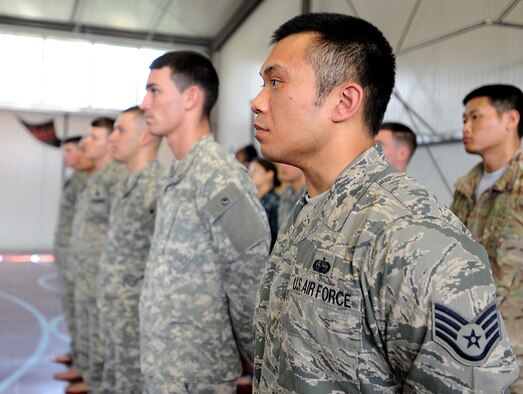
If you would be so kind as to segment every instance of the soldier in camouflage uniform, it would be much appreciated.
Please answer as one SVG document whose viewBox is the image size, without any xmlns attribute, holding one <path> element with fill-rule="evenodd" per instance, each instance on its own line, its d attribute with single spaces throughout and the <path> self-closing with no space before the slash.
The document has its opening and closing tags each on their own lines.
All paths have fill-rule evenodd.
<svg viewBox="0 0 523 394">
<path fill-rule="evenodd" d="M 392 166 L 401 171 L 406 172 L 409 163 L 417 147 L 416 135 L 409 127 L 401 123 L 393 122 L 386 122 L 381 125 L 380 130 L 374 138 L 374 141 L 379 143 L 383 146 L 383 150 L 387 160 Z"/>
<path fill-rule="evenodd" d="M 75 281 L 74 290 L 77 356 L 73 361 L 74 367 L 79 370 L 85 382 L 72 385 L 69 390 L 80 390 L 85 383 L 90 391 L 96 393 L 99 388 L 103 367 L 103 347 L 99 335 L 98 312 L 96 302 L 96 285 L 99 259 L 106 237 L 108 226 L 110 208 L 118 183 L 126 177 L 127 171 L 124 165 L 112 161 L 108 147 L 108 137 L 112 130 L 113 120 L 106 118 L 98 118 L 92 122 L 92 127 L 89 133 L 84 137 L 86 157 L 91 158 L 95 164 L 95 171 L 89 177 L 78 198 L 72 229 L 69 263 L 71 270 L 71 274 Z"/>
<path fill-rule="evenodd" d="M 157 394 L 178 393 L 234 393 L 236 380 L 242 374 L 241 358 L 252 362 L 252 327 L 255 294 L 268 256 L 270 233 L 265 213 L 257 198 L 256 191 L 246 169 L 214 141 L 210 132 L 209 115 L 218 95 L 218 78 L 211 62 L 203 55 L 189 51 L 167 52 L 153 62 L 147 84 L 147 92 L 142 104 L 151 133 L 165 136 L 175 158 L 160 194 L 154 236 L 146 269 L 140 302 L 140 316 L 141 366 L 144 377 L 145 392 Z"/>
<path fill-rule="evenodd" d="M 143 111 L 136 106 L 121 113 L 115 123 L 115 127 L 109 138 L 112 157 L 126 165 L 130 175 L 125 181 L 124 187 L 119 190 L 112 204 L 107 238 L 99 264 L 97 296 L 101 334 L 105 350 L 102 392 L 107 393 L 141 394 L 143 390 L 139 359 L 139 323 L 138 306 L 144 272 L 154 228 L 154 223 L 158 193 L 158 180 L 162 171 L 162 167 L 156 158 L 161 139 L 148 133 Z"/>
<path fill-rule="evenodd" d="M 517 377 L 518 367 L 501 318 L 496 308 L 495 290 L 484 249 L 472 239 L 463 224 L 424 187 L 387 164 L 381 146 L 373 147 L 373 136 L 378 130 L 393 87 L 395 62 L 391 47 L 378 29 L 361 19 L 340 14 L 303 14 L 285 23 L 273 35 L 275 46 L 261 69 L 265 87 L 251 103 L 256 116 L 254 124 L 263 155 L 272 160 L 286 162 L 303 169 L 307 191 L 284 223 L 264 275 L 256 306 L 254 391 L 262 393 L 453 392 L 502 392 Z"/>
<path fill-rule="evenodd" d="M 474 90 L 466 96 L 463 102 L 465 106 L 463 135 L 465 148 L 468 153 L 479 154 L 483 160 L 465 176 L 457 181 L 454 199 L 451 209 L 463 222 L 471 232 L 474 238 L 486 248 L 488 254 L 497 292 L 499 310 L 505 321 L 510 341 L 518 358 L 521 370 L 519 380 L 509 388 L 514 393 L 523 393 L 523 151 L 521 147 L 521 137 L 523 133 L 523 93 L 518 87 L 507 85 L 487 85 Z"/>
<path fill-rule="evenodd" d="M 61 298 L 65 321 L 67 327 L 72 341 L 74 317 L 72 306 L 73 305 L 71 293 L 67 291 L 71 288 L 66 282 L 67 259 L 71 229 L 74 212 L 74 208 L 77 196 L 85 180 L 87 174 L 84 171 L 75 171 L 78 152 L 78 145 L 81 139 L 80 136 L 66 138 L 62 142 L 62 150 L 64 163 L 66 167 L 75 170 L 71 175 L 66 178 L 63 187 L 59 205 L 59 211 L 54 243 L 54 255 L 56 266 L 62 285 Z M 74 345 L 71 341 L 70 350 L 67 354 L 59 355 L 54 358 L 55 362 L 70 363 Z"/>
<path fill-rule="evenodd" d="M 297 201 L 303 194 L 305 190 L 305 178 L 303 173 L 299 168 L 286 164 L 280 164 L 280 178 L 288 184 L 281 194 L 278 209 L 278 227 L 281 227 L 282 224 L 289 215 Z"/>
</svg>

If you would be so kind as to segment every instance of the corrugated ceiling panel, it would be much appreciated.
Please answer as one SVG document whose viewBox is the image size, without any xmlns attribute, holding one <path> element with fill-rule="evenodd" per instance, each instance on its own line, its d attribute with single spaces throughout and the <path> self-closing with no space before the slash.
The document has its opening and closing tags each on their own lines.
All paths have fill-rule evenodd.
<svg viewBox="0 0 523 394">
<path fill-rule="evenodd" d="M 12 1 L 4 0 L 0 2 L 0 14 L 1 14 L 13 17 L 53 21 L 68 22 L 70 18 L 75 2 L 74 0 L 20 0 Z"/>
<path fill-rule="evenodd" d="M 453 31 L 488 18 L 493 19 L 497 17 L 505 8 L 510 1 L 500 0 L 495 1 L 489 0 L 460 1 L 452 0 L 438 0 L 436 1 L 422 1 L 403 46 L 405 48 Z"/>
<path fill-rule="evenodd" d="M 198 0 L 186 1 L 174 0 L 168 12 L 157 28 L 157 31 L 161 33 L 178 34 L 186 34 L 207 37 L 212 37 L 216 35 L 230 18 L 235 11 L 242 5 L 243 0 L 222 0 L 218 1 Z"/>
<path fill-rule="evenodd" d="M 149 30 L 151 24 L 157 8 L 161 2 L 146 0 L 113 0 L 109 1 L 103 0 L 89 0 L 84 2 L 80 13 L 78 22 L 89 25 L 104 26 L 116 29 L 124 29 L 141 31 L 145 31 Z"/>
<path fill-rule="evenodd" d="M 520 1 L 504 20 L 504 21 L 508 22 L 517 23 L 523 24 L 523 2 Z"/>
<path fill-rule="evenodd" d="M 523 87 L 523 51 L 515 51 L 515 48 L 520 48 L 523 41 L 523 30 L 491 26 L 487 26 L 482 28 L 414 52 L 398 57 L 398 69 L 397 88 L 400 93 L 435 129 L 442 133 L 457 132 L 461 130 L 463 107 L 461 101 L 468 92 L 481 85 L 492 83 L 508 83 Z"/>
</svg>

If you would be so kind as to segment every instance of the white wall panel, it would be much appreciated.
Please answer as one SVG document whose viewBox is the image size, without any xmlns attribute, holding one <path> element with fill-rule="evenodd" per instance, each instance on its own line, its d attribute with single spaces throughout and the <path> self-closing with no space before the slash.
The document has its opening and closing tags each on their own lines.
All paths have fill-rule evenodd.
<svg viewBox="0 0 523 394">
<path fill-rule="evenodd" d="M 91 121 L 97 116 L 78 116 L 50 114 L 0 111 L 0 252 L 27 252 L 50 251 L 53 243 L 62 183 L 63 169 L 61 149 L 50 146 L 36 140 L 19 121 L 18 117 L 30 123 L 38 123 L 53 119 L 58 137 L 77 135 L 84 135 L 89 131 Z M 159 153 L 159 161 L 166 167 L 171 164 L 172 154 L 164 140 Z"/>
<path fill-rule="evenodd" d="M 231 152 L 253 141 L 252 113 L 250 109 L 250 102 L 261 90 L 262 79 L 259 75 L 260 68 L 270 51 L 269 43 L 274 30 L 287 20 L 301 12 L 301 1 L 297 0 L 287 1 L 267 0 L 260 4 L 227 43 L 214 59 L 220 76 L 220 93 L 219 104 L 216 110 L 218 122 L 218 138 L 221 144 L 225 146 Z"/>
<path fill-rule="evenodd" d="M 24 126 L 19 122 L 18 116 L 30 123 L 40 123 L 54 118 L 55 128 L 59 137 L 64 134 L 64 115 L 0 112 L 0 251 L 47 251 L 51 249 L 57 216 L 58 201 L 60 196 L 62 179 L 62 165 L 61 150 L 43 143 L 34 138 Z M 85 118 L 75 118 L 68 124 L 72 127 L 87 131 L 90 120 Z"/>
</svg>

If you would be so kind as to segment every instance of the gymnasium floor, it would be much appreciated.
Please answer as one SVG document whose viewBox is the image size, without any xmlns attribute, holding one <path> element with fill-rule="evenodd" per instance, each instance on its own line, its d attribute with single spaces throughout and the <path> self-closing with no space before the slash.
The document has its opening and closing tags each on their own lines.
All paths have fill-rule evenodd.
<svg viewBox="0 0 523 394">
<path fill-rule="evenodd" d="M 0 393 L 13 394 L 54 394 L 63 393 L 67 384 L 52 380 L 52 374 L 66 370 L 63 366 L 50 361 L 51 356 L 65 352 L 69 340 L 66 332 L 59 300 L 59 279 L 50 255 L 0 255 Z"/>
</svg>

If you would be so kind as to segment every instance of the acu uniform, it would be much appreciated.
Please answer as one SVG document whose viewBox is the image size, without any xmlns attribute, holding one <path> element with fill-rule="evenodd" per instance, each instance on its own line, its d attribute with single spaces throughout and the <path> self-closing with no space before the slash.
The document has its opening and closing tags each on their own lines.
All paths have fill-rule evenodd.
<svg viewBox="0 0 523 394">
<path fill-rule="evenodd" d="M 97 297 L 100 320 L 101 334 L 105 349 L 102 391 L 109 394 L 116 393 L 137 394 L 142 393 L 143 387 L 140 368 L 139 341 L 139 322 L 138 307 L 144 272 L 153 233 L 158 193 L 158 181 L 163 169 L 157 159 L 153 159 L 137 172 L 129 176 L 112 204 L 108 234 L 99 264 Z"/>
<path fill-rule="evenodd" d="M 68 262 L 69 249 L 73 220 L 77 198 L 88 176 L 87 172 L 83 171 L 75 171 L 65 182 L 63 188 L 59 208 L 58 222 L 55 234 L 54 253 L 55 260 L 62 283 L 63 287 L 61 295 L 64 314 L 67 327 L 71 340 L 71 350 L 73 359 L 76 350 L 76 346 L 74 342 L 75 335 L 74 300 L 74 279 L 69 271 Z"/>
<path fill-rule="evenodd" d="M 517 377 L 518 366 L 507 339 L 504 325 L 496 309 L 495 290 L 483 247 L 472 240 L 463 225 L 426 188 L 389 166 L 381 151 L 371 147 L 348 166 L 312 212 L 296 225 L 295 220 L 306 200 L 302 198 L 282 228 L 263 279 L 257 302 L 255 322 L 255 350 L 254 391 L 261 393 L 282 393 L 433 392 L 458 393 L 483 390 L 487 393 L 500 393 Z"/>
<path fill-rule="evenodd" d="M 75 282 L 74 297 L 78 355 L 74 365 L 81 373 L 90 391 L 96 393 L 100 383 L 103 366 L 103 347 L 100 342 L 99 333 L 98 311 L 96 303 L 96 286 L 99 260 L 107 234 L 111 203 L 119 184 L 127 175 L 127 170 L 122 164 L 112 161 L 102 169 L 90 175 L 78 199 L 77 208 L 73 222 L 73 226 L 71 242 L 70 265 Z"/>
<path fill-rule="evenodd" d="M 240 354 L 246 361 L 252 361 L 252 321 L 254 313 L 254 300 L 263 269 L 268 257 L 270 235 L 265 213 L 257 198 L 254 186 L 246 170 L 209 135 L 200 139 L 181 161 L 174 161 L 170 171 L 169 178 L 160 195 L 154 235 L 144 280 L 140 303 L 141 364 L 145 382 L 145 392 L 157 394 L 212 391 L 233 392 L 235 381 L 242 373 Z"/>
<path fill-rule="evenodd" d="M 511 343 L 519 360 L 521 369 L 520 377 L 515 385 L 511 386 L 511 392 L 523 393 L 523 211 L 523 150 L 519 149 L 508 165 L 500 179 L 490 188 L 484 192 L 476 199 L 476 189 L 484 173 L 484 168 L 482 162 L 472 169 L 468 174 L 457 181 L 454 199 L 451 209 L 469 229 L 473 237 L 484 246 L 488 254 L 497 292 L 498 302 L 498 307 L 504 319 Z"/>
</svg>

